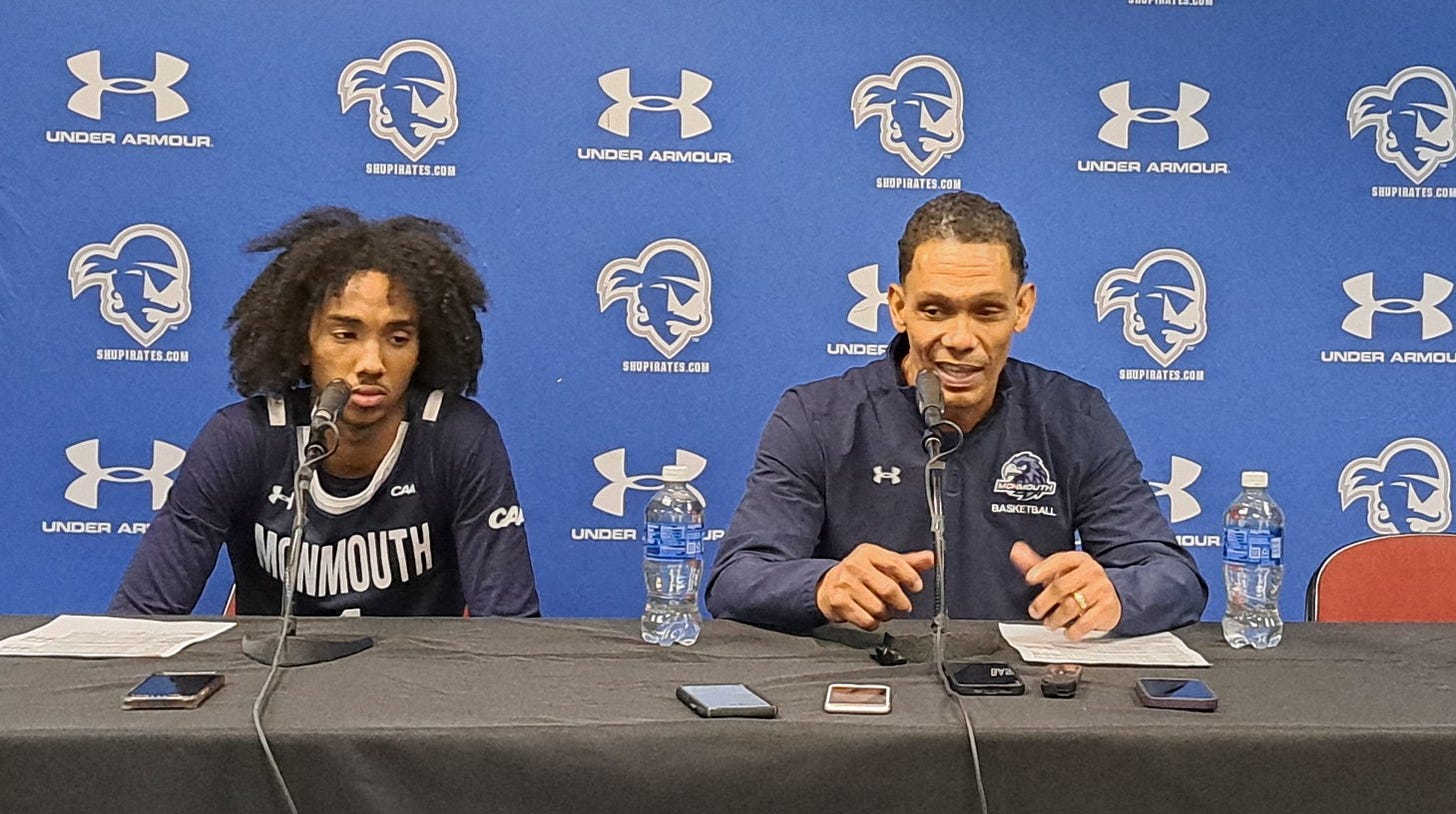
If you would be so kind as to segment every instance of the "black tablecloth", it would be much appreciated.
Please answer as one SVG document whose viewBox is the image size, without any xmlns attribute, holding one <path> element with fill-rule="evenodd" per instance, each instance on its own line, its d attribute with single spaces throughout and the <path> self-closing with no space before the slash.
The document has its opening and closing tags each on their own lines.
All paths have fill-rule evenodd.
<svg viewBox="0 0 1456 814">
<path fill-rule="evenodd" d="M 379 641 L 373 649 L 339 662 L 286 670 L 264 723 L 300 809 L 307 812 L 887 811 L 966 812 L 976 810 L 969 751 L 957 702 L 946 697 L 927 664 L 879 667 L 862 650 L 712 621 L 696 646 L 664 649 L 642 643 L 631 620 L 330 619 L 302 621 L 301 632 L 370 633 Z M 1035 691 L 1041 667 L 1022 664 L 1008 647 L 995 656 L 1018 667 L 1029 685 L 1025 697 L 963 698 L 975 727 L 990 810 L 996 812 L 1456 812 L 1456 625 L 1329 625 L 1288 625 L 1283 645 L 1269 652 L 1231 651 L 1213 625 L 1197 625 L 1178 634 L 1215 664 L 1210 670 L 1088 667 L 1076 699 L 1046 700 Z M 273 620 L 242 619 L 238 628 L 166 660 L 0 659 L 0 812 L 261 812 L 282 810 L 251 725 L 250 709 L 267 671 L 240 653 L 241 633 L 272 630 Z M 198 710 L 122 711 L 119 699 L 140 677 L 163 670 L 222 670 L 228 686 Z M 699 719 L 673 697 L 680 683 L 748 683 L 780 707 L 778 720 Z M 1136 705 L 1133 679 L 1154 674 L 1201 677 L 1221 696 L 1215 714 L 1150 710 Z M 830 681 L 881 682 L 894 687 L 894 712 L 884 716 L 830 715 L 820 709 Z M 42 624 L 42 618 L 0 617 L 0 636 Z"/>
</svg>

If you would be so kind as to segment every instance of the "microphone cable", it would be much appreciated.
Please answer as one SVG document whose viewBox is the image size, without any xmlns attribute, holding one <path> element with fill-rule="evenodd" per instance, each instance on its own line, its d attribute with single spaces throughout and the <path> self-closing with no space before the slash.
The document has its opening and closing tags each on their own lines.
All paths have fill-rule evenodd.
<svg viewBox="0 0 1456 814">
<path fill-rule="evenodd" d="M 294 517 L 289 552 L 283 581 L 282 618 L 277 644 L 268 674 L 252 709 L 252 722 L 273 779 L 281 792 L 291 814 L 299 814 L 292 795 L 267 739 L 262 720 L 278 682 L 280 667 L 287 637 L 292 633 L 294 592 L 292 583 L 297 573 L 296 566 L 306 524 L 305 509 L 306 496 L 313 479 L 314 467 L 336 451 L 338 444 L 338 431 L 331 421 L 327 426 L 335 431 L 326 434 L 333 439 L 333 443 L 316 456 L 304 458 L 295 476 L 293 500 Z"/>
<path fill-rule="evenodd" d="M 935 549 L 935 563 L 934 614 L 931 623 L 933 654 L 932 662 L 947 696 L 954 701 L 965 725 L 972 763 L 980 814 L 989 814 L 976 739 L 969 713 L 961 696 L 951 688 L 946 668 L 943 634 L 948 617 L 945 606 L 945 559 L 944 512 L 941 492 L 946 459 L 961 448 L 964 441 L 964 433 L 957 423 L 947 420 L 941 420 L 926 430 L 923 443 L 930 457 L 925 469 L 925 488 Z M 941 451 L 941 440 L 935 431 L 943 426 L 955 432 L 955 443 L 948 449 Z"/>
</svg>

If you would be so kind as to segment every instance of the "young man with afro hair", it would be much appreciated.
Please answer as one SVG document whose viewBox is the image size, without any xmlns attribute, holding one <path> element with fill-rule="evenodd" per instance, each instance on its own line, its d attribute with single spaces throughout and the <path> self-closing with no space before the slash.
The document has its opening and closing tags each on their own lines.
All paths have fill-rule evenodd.
<svg viewBox="0 0 1456 814">
<path fill-rule="evenodd" d="M 345 381 L 351 392 L 337 422 L 337 444 L 308 489 L 308 520 L 299 554 L 295 607 L 301 615 L 335 615 L 354 608 L 367 615 L 540 615 L 532 565 L 509 461 L 495 420 L 472 399 L 482 359 L 482 335 L 475 315 L 486 307 L 487 292 L 476 270 L 462 257 L 463 241 L 453 227 L 408 215 L 371 222 L 346 209 L 323 208 L 310 211 L 246 247 L 251 252 L 278 252 L 236 305 L 228 320 L 232 382 L 245 400 L 217 411 L 195 440 L 165 504 L 149 527 L 110 607 L 117 614 L 184 614 L 192 611 L 224 543 L 232 565 L 238 614 L 278 614 L 293 518 L 293 476 L 307 439 L 314 395 L 336 378 Z"/>
</svg>

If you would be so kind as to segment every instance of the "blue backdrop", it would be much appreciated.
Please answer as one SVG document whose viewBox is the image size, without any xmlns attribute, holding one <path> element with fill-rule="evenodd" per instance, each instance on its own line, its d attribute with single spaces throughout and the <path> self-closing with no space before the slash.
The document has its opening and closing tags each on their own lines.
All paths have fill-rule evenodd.
<svg viewBox="0 0 1456 814">
<path fill-rule="evenodd" d="M 1266 468 L 1287 515 L 1285 618 L 1303 618 L 1302 587 L 1328 551 L 1373 534 L 1450 529 L 1454 333 L 1456 7 L 1434 0 L 1389 3 L 1375 19 L 1367 3 L 1104 0 L 815 4 L 619 2 L 343 5 L 11 2 L 0 14 L 0 62 L 12 80 L 0 129 L 0 344 L 9 394 L 0 536 L 0 613 L 102 610 L 197 429 L 230 394 L 223 319 L 264 262 L 239 247 L 312 205 L 341 203 L 373 216 L 410 212 L 459 225 L 492 292 L 479 400 L 498 418 L 513 458 L 547 615 L 636 615 L 642 599 L 637 532 L 653 473 L 669 462 L 694 466 L 715 535 L 728 524 L 764 421 L 783 388 L 870 360 L 893 333 L 881 300 L 896 271 L 895 238 L 915 206 L 942 190 L 971 189 L 1003 202 L 1021 224 L 1040 305 L 1012 352 L 1100 386 L 1124 422 L 1180 536 L 1215 589 L 1206 616 L 1221 615 L 1219 520 L 1245 468 Z M 219 572 L 199 611 L 220 610 L 231 576 Z"/>
</svg>

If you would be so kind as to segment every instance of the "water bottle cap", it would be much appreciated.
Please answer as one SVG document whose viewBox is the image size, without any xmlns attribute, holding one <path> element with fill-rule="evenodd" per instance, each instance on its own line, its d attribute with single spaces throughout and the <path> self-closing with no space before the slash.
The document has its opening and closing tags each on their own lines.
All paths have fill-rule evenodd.
<svg viewBox="0 0 1456 814">
<path fill-rule="evenodd" d="M 1263 489 L 1268 487 L 1268 473 L 1264 471 L 1260 471 L 1250 470 L 1241 472 L 1241 487 L 1248 489 Z"/>
<path fill-rule="evenodd" d="M 667 465 L 662 468 L 661 473 L 661 479 L 666 483 L 688 483 L 691 479 L 691 474 L 689 466 L 679 465 Z"/>
</svg>

